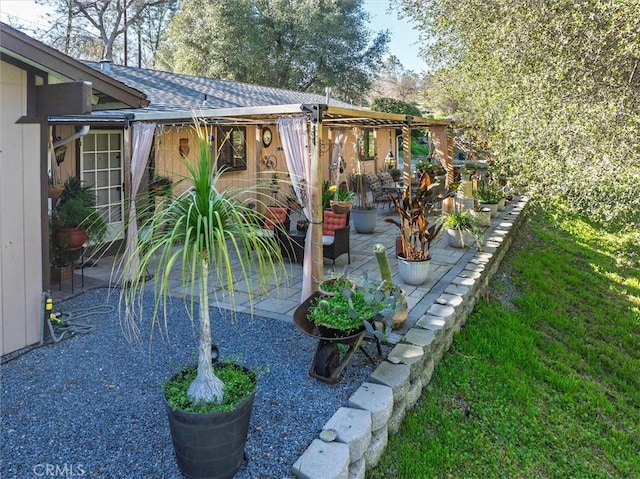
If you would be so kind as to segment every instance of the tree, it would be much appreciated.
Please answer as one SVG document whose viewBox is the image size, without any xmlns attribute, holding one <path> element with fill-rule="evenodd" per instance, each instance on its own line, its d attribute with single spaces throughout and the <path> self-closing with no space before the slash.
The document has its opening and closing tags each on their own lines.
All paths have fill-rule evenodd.
<svg viewBox="0 0 640 479">
<path fill-rule="evenodd" d="M 522 2 L 515 0 L 473 0 L 462 2 L 447 0 L 397 0 L 404 12 L 412 17 L 423 33 L 429 57 L 438 66 L 435 83 L 442 97 L 450 97 L 458 118 L 474 125 L 488 141 L 498 167 L 513 174 L 516 180 L 544 203 L 562 198 L 567 204 L 594 219 L 629 226 L 640 224 L 640 144 L 637 140 L 640 135 L 640 37 L 635 20 L 640 17 L 640 3 L 634 0 L 604 1 L 600 0 L 541 2 Z"/>
<path fill-rule="evenodd" d="M 208 280 L 217 280 L 220 287 L 231 294 L 235 290 L 234 282 L 239 275 L 246 284 L 250 298 L 256 290 L 264 292 L 274 275 L 278 281 L 278 269 L 282 267 L 282 256 L 278 245 L 270 238 L 259 234 L 260 224 L 256 220 L 256 212 L 240 197 L 247 189 L 220 188 L 218 183 L 225 169 L 217 170 L 217 161 L 212 155 L 210 139 L 214 128 L 195 118 L 194 127 L 197 137 L 197 153 L 195 162 L 184 161 L 189 174 L 185 179 L 189 189 L 170 200 L 161 211 L 153 215 L 142 225 L 146 231 L 125 266 L 125 271 L 131 271 L 131 276 L 122 291 L 125 307 L 125 319 L 135 335 L 138 331 L 136 322 L 142 319 L 145 306 L 144 295 L 150 292 L 154 295 L 153 317 L 154 325 L 161 323 L 164 314 L 164 327 L 168 325 L 166 305 L 170 294 L 170 276 L 182 261 L 180 281 L 189 297 L 187 308 L 192 319 L 196 314 L 196 301 L 199 301 L 198 314 L 199 330 L 197 375 L 186 393 L 192 403 L 223 402 L 224 390 L 222 380 L 216 376 L 211 362 L 212 340 Z M 240 258 L 240 272 L 232 268 L 230 256 Z M 147 288 L 150 279 L 145 271 L 153 271 L 152 288 Z M 222 144 L 230 140 L 228 135 Z"/>
<path fill-rule="evenodd" d="M 41 39 L 68 55 L 93 60 L 114 60 L 114 55 L 123 51 L 123 37 L 128 29 L 136 26 L 143 33 L 148 33 L 147 44 L 153 56 L 156 50 L 152 48 L 159 43 L 160 32 L 166 29 L 169 18 L 176 8 L 177 0 L 57 0 L 49 1 L 39 0 L 53 8 L 54 14 L 51 24 L 51 28 Z"/>
<path fill-rule="evenodd" d="M 350 101 L 361 101 L 380 65 L 389 40 L 388 32 L 383 31 L 373 35 L 367 28 L 368 15 L 363 9 L 363 0 L 340 1 L 336 0 L 221 0 L 214 2 L 206 0 L 185 0 L 180 11 L 174 18 L 169 31 L 170 48 L 173 52 L 173 65 L 175 70 L 184 73 L 310 92 L 324 93 L 326 87 L 330 87 L 334 96 Z"/>
<path fill-rule="evenodd" d="M 378 98 L 371 104 L 371 110 L 376 111 L 408 115 L 419 117 L 423 116 L 418 107 L 409 103 L 391 98 Z"/>
<path fill-rule="evenodd" d="M 369 94 L 372 98 L 387 97 L 397 99 L 406 102 L 411 102 L 425 104 L 424 91 L 424 77 L 410 70 L 405 69 L 397 57 L 390 55 L 383 63 L 382 67 L 378 72 L 376 78 L 373 83 Z"/>
</svg>

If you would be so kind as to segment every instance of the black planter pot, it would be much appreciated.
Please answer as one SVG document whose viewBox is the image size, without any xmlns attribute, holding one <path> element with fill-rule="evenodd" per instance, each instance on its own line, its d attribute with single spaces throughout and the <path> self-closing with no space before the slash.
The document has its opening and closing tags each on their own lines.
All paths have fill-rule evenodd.
<svg viewBox="0 0 640 479">
<path fill-rule="evenodd" d="M 164 398 L 176 460 L 181 473 L 188 478 L 201 479 L 219 479 L 232 478 L 242 465 L 244 458 L 244 451 L 255 394 L 255 388 L 251 395 L 238 403 L 233 411 L 226 412 L 196 413 L 173 409 Z M 253 374 L 244 368 L 248 374 Z"/>
</svg>

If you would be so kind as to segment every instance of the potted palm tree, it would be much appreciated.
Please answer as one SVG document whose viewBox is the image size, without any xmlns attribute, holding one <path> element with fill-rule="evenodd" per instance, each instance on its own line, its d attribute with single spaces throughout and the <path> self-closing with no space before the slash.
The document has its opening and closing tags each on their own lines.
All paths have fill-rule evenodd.
<svg viewBox="0 0 640 479">
<path fill-rule="evenodd" d="M 122 289 L 126 324 L 134 328 L 142 316 L 144 294 L 153 294 L 153 323 L 167 324 L 167 318 L 159 319 L 165 312 L 163 305 L 169 295 L 169 275 L 180 270 L 182 285 L 190 299 L 185 299 L 191 321 L 196 315 L 199 326 L 198 359 L 196 365 L 180 372 L 168 381 L 164 389 L 165 401 L 176 459 L 181 473 L 192 478 L 213 478 L 232 477 L 242 464 L 243 454 L 256 387 L 256 376 L 239 365 L 212 363 L 211 320 L 209 311 L 208 284 L 210 276 L 232 294 L 238 270 L 232 269 L 229 259 L 233 255 L 239 258 L 243 275 L 251 296 L 257 287 L 264 291 L 270 279 L 282 264 L 280 249 L 272 238 L 260 234 L 261 222 L 255 220 L 256 211 L 239 196 L 247 190 L 218 190 L 218 183 L 222 172 L 217 167 L 217 159 L 212 157 L 209 141 L 211 130 L 196 119 L 194 123 L 199 147 L 194 165 L 185 160 L 189 173 L 186 179 L 188 186 L 183 193 L 169 199 L 165 208 L 150 217 L 142 227 L 145 231 L 125 266 L 125 285 Z M 146 288 L 148 281 L 153 281 L 152 288 Z M 233 392 L 239 389 L 243 391 L 238 396 Z"/>
</svg>

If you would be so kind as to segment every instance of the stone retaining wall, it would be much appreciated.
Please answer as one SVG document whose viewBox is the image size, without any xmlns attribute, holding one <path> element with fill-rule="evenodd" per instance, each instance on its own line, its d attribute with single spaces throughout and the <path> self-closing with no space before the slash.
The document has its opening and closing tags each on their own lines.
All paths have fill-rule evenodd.
<svg viewBox="0 0 640 479">
<path fill-rule="evenodd" d="M 454 334 L 460 331 L 481 296 L 486 294 L 489 280 L 496 271 L 524 220 L 523 211 L 527 202 L 526 198 L 515 198 L 493 223 L 491 232 L 487 233 L 482 251 L 475 254 L 457 276 L 451 280 L 442 293 L 394 348 L 364 384 L 349 398 L 348 407 L 340 407 L 324 426 L 320 437 L 315 439 L 293 466 L 293 476 L 302 479 L 364 479 L 366 470 L 376 466 L 386 448 L 389 434 L 398 433 L 407 411 L 417 403 L 423 389 L 429 382 L 436 366 L 453 342 Z"/>
</svg>

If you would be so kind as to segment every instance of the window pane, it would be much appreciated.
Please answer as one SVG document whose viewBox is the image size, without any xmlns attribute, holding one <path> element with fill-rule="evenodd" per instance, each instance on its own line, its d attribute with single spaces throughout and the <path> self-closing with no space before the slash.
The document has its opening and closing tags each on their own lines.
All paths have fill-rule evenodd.
<svg viewBox="0 0 640 479">
<path fill-rule="evenodd" d="M 100 189 L 96 191 L 97 204 L 98 206 L 107 205 L 108 203 L 108 190 L 104 189 Z"/>
<path fill-rule="evenodd" d="M 84 136 L 83 138 L 83 142 L 82 146 L 85 152 L 86 151 L 95 151 L 95 136 L 91 134 Z"/>
<path fill-rule="evenodd" d="M 110 134 L 110 143 L 109 148 L 112 150 L 120 150 L 120 134 Z"/>
<path fill-rule="evenodd" d="M 83 156 L 83 166 L 85 171 L 90 170 L 94 170 L 96 164 L 95 159 L 95 155 L 92 151 L 91 153 L 84 153 Z"/>
<path fill-rule="evenodd" d="M 106 153 L 98 153 L 97 156 L 97 169 L 107 169 L 108 167 L 108 154 Z"/>
<path fill-rule="evenodd" d="M 111 152 L 110 155 L 110 167 L 113 168 L 119 168 L 120 166 L 120 153 L 118 152 Z"/>
<path fill-rule="evenodd" d="M 106 134 L 98 134 L 96 135 L 97 145 L 97 150 L 100 151 L 105 151 L 109 149 L 108 140 L 108 135 Z"/>
</svg>

